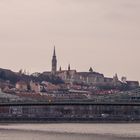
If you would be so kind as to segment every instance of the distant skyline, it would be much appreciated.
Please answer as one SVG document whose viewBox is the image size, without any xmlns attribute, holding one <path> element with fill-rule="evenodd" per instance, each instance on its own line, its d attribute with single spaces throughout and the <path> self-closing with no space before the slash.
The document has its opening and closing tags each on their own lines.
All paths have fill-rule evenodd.
<svg viewBox="0 0 140 140">
<path fill-rule="evenodd" d="M 93 67 L 93 70 L 102 73 L 106 76 L 111 77 L 117 72 L 120 79 L 122 76 L 126 76 L 130 80 L 140 80 L 140 4 L 140 0 L 9 0 L 1 0 L 0 3 L 0 68 L 7 68 L 18 72 L 20 68 L 25 69 L 31 73 L 36 72 L 51 71 L 51 61 L 53 53 L 54 45 L 56 46 L 56 52 L 58 63 L 58 68 L 67 69 L 68 64 L 71 64 L 71 68 L 80 71 L 88 71 L 89 67 Z"/>
</svg>

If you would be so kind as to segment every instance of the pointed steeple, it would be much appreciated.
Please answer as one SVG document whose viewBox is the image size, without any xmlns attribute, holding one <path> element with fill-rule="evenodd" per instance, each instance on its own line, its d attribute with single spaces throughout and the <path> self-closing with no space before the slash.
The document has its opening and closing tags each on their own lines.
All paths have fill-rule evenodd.
<svg viewBox="0 0 140 140">
<path fill-rule="evenodd" d="M 55 45 L 54 48 L 53 56 L 56 57 Z"/>
<path fill-rule="evenodd" d="M 57 71 L 57 60 L 56 56 L 55 45 L 54 48 L 52 60 L 52 74 L 55 75 Z"/>
<path fill-rule="evenodd" d="M 61 73 L 62 69 L 60 65 L 59 71 L 60 71 Z"/>
<path fill-rule="evenodd" d="M 115 83 L 116 82 L 119 80 L 118 77 L 117 72 L 114 77 L 113 75 L 113 79 Z"/>
<path fill-rule="evenodd" d="M 93 68 L 91 67 L 90 66 L 89 72 L 93 73 L 91 72 L 93 72 Z"/>
<path fill-rule="evenodd" d="M 68 71 L 70 71 L 71 70 L 70 63 L 68 66 Z"/>
<path fill-rule="evenodd" d="M 117 72 L 114 77 L 117 81 L 118 79 L 118 77 Z"/>
</svg>

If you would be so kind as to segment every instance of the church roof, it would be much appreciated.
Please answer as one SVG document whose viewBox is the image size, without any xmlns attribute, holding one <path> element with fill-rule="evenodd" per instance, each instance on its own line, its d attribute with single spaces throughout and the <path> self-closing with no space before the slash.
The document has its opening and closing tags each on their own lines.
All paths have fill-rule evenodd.
<svg viewBox="0 0 140 140">
<path fill-rule="evenodd" d="M 62 71 L 57 71 L 57 73 L 61 73 L 68 72 L 76 72 L 76 70 L 60 70 Z"/>
<path fill-rule="evenodd" d="M 77 72 L 77 74 L 84 76 L 96 75 L 100 76 L 98 75 L 103 76 L 105 76 L 103 74 L 96 72 Z"/>
</svg>

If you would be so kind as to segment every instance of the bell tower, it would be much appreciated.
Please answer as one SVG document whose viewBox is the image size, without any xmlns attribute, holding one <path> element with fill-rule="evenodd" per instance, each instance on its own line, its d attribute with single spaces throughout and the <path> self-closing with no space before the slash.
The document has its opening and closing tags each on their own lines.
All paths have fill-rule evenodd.
<svg viewBox="0 0 140 140">
<path fill-rule="evenodd" d="M 54 48 L 54 50 L 52 60 L 52 74 L 55 75 L 57 71 L 57 61 L 55 49 L 55 45 Z"/>
</svg>

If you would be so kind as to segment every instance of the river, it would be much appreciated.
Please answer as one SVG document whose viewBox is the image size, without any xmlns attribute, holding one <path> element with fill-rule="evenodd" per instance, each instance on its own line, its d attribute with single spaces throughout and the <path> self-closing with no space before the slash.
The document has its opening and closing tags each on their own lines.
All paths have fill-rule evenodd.
<svg viewBox="0 0 140 140">
<path fill-rule="evenodd" d="M 0 124 L 0 140 L 140 140 L 140 124 L 130 124 L 132 123 L 127 124 L 121 123 L 123 124 L 108 124 L 102 123 L 104 124 L 90 123 L 85 124 L 79 123 L 61 123 L 55 124 L 51 123 L 53 124 Z"/>
</svg>

